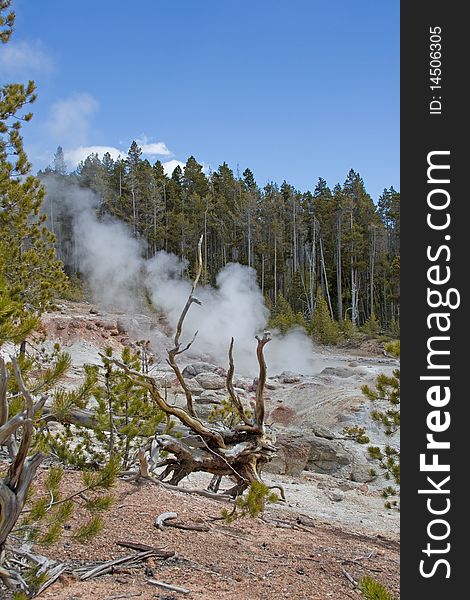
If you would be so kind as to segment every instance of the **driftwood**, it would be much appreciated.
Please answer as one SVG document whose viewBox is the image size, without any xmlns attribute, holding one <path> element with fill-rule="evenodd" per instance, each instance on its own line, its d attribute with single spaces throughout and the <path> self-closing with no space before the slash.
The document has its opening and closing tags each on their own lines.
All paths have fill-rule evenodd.
<svg viewBox="0 0 470 600">
<path fill-rule="evenodd" d="M 192 472 L 205 472 L 214 475 L 210 488 L 213 493 L 217 491 L 222 477 L 228 477 L 236 484 L 224 493 L 232 497 L 240 496 L 253 482 L 262 482 L 261 473 L 264 466 L 277 452 L 272 435 L 265 424 L 265 412 L 264 391 L 267 374 L 264 349 L 271 339 L 270 331 L 266 331 L 262 336 L 257 336 L 256 355 L 259 367 L 259 374 L 254 406 L 254 413 L 251 417 L 236 393 L 233 385 L 234 365 L 233 355 L 234 339 L 230 342 L 228 357 L 229 366 L 226 381 L 227 392 L 233 411 L 231 421 L 228 425 L 208 423 L 198 417 L 193 405 L 192 395 L 176 362 L 176 357 L 191 347 L 197 334 L 184 346 L 181 341 L 184 320 L 192 304 L 201 304 L 195 296 L 197 284 L 202 272 L 201 238 L 198 245 L 196 275 L 187 301 L 182 310 L 176 329 L 173 348 L 168 351 L 168 360 L 186 397 L 186 408 L 167 403 L 166 395 L 152 376 L 131 369 L 119 360 L 113 359 L 114 363 L 126 373 L 132 383 L 147 390 L 156 407 L 167 415 L 178 420 L 183 433 L 181 437 L 170 434 L 155 434 L 156 454 L 166 452 L 165 460 L 155 460 L 154 453 L 151 448 L 150 474 L 140 456 L 141 476 L 149 479 L 156 468 L 165 467 L 157 476 L 160 481 L 176 486 Z M 278 486 L 283 500 L 284 491 Z"/>
<path fill-rule="evenodd" d="M 207 525 L 201 525 L 193 524 L 195 525 L 179 523 L 174 522 L 178 515 L 174 512 L 166 512 L 159 515 L 155 520 L 154 526 L 163 531 L 164 526 L 171 527 L 183 530 L 190 531 L 197 531 L 206 532 L 210 530 Z"/>
<path fill-rule="evenodd" d="M 159 529 L 162 530 L 164 529 L 164 525 L 166 521 L 172 519 L 176 519 L 177 517 L 178 516 L 176 512 L 165 512 L 156 517 L 154 525 Z"/>
</svg>

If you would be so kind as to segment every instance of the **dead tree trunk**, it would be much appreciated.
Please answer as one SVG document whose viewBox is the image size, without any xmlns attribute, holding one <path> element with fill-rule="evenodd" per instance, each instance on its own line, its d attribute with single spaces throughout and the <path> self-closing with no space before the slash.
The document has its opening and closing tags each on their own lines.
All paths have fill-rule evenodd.
<svg viewBox="0 0 470 600">
<path fill-rule="evenodd" d="M 265 427 L 265 414 L 264 393 L 267 371 L 264 356 L 264 348 L 271 338 L 270 332 L 266 332 L 261 336 L 257 336 L 257 357 L 259 368 L 259 375 L 255 398 L 255 413 L 251 417 L 236 392 L 233 383 L 234 368 L 233 353 L 233 338 L 229 348 L 229 367 L 226 380 L 226 388 L 233 412 L 232 425 L 206 423 L 198 417 L 194 409 L 191 393 L 175 360 L 177 356 L 189 348 L 195 340 L 196 335 L 182 350 L 180 340 L 185 317 L 192 303 L 200 303 L 194 296 L 202 265 L 201 252 L 202 237 L 198 246 L 198 269 L 192 289 L 179 319 L 175 336 L 175 346 L 169 353 L 169 362 L 186 396 L 186 408 L 182 408 L 168 403 L 163 392 L 152 377 L 130 369 L 120 361 L 114 360 L 115 364 L 123 370 L 134 384 L 147 389 L 156 406 L 170 417 L 174 417 L 180 421 L 185 432 L 183 437 L 155 434 L 156 449 L 151 455 L 154 469 L 165 467 L 158 477 L 162 481 L 167 480 L 171 485 L 176 485 L 190 473 L 201 471 L 220 477 L 228 475 L 236 484 L 226 492 L 236 497 L 254 482 L 261 482 L 261 472 L 263 467 L 277 452 L 271 432 Z M 159 460 L 160 451 L 167 453 L 164 460 Z"/>
<path fill-rule="evenodd" d="M 45 402 L 45 397 L 35 403 L 24 383 L 19 366 L 16 360 L 12 360 L 13 372 L 19 389 L 24 399 L 25 409 L 9 419 L 7 394 L 8 384 L 8 377 L 5 362 L 0 356 L 0 446 L 7 447 L 11 462 L 10 466 L 5 476 L 0 482 L 0 576 L 8 585 L 15 576 L 1 566 L 6 540 L 16 524 L 25 504 L 30 486 L 40 463 L 44 460 L 45 456 L 39 452 L 30 457 L 28 455 L 32 441 L 34 430 L 33 423 L 35 415 L 41 410 Z"/>
</svg>

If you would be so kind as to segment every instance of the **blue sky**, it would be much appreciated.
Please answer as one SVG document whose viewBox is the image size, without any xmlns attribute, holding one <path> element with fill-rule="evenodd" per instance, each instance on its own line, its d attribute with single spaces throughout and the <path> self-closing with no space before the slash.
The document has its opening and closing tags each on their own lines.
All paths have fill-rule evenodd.
<svg viewBox="0 0 470 600">
<path fill-rule="evenodd" d="M 224 160 L 234 169 L 250 167 L 258 183 L 286 180 L 300 190 L 313 189 L 320 175 L 332 186 L 344 180 L 350 168 L 359 171 L 375 201 L 385 187 L 399 188 L 399 0 L 322 0 L 251 0 L 180 0 L 176 3 L 159 0 L 40 0 L 13 0 L 13 8 L 17 14 L 16 32 L 11 43 L 0 48 L 0 79 L 4 81 L 35 79 L 39 96 L 34 108 L 34 120 L 23 128 L 27 150 L 35 169 L 49 164 L 58 144 L 62 145 L 71 166 L 91 149 L 101 152 L 106 147 L 125 154 L 132 140 L 137 139 L 152 163 L 159 158 L 169 169 L 192 154 L 207 168 L 215 169 Z"/>
</svg>

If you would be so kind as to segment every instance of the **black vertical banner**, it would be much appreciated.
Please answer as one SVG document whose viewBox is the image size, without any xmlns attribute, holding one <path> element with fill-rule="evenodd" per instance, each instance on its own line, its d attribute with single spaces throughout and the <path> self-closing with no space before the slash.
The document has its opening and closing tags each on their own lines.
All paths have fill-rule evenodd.
<svg viewBox="0 0 470 600">
<path fill-rule="evenodd" d="M 465 550 L 468 540 L 470 509 L 464 485 L 468 479 L 469 433 L 469 380 L 470 375 L 468 293 L 470 245 L 469 192 L 463 185 L 470 172 L 466 163 L 469 152 L 464 149 L 464 137 L 469 134 L 468 107 L 465 90 L 470 55 L 462 2 L 401 2 L 401 254 L 402 286 L 401 341 L 402 478 L 401 525 L 402 559 L 401 563 L 402 599 L 468 598 L 468 554 Z"/>
</svg>

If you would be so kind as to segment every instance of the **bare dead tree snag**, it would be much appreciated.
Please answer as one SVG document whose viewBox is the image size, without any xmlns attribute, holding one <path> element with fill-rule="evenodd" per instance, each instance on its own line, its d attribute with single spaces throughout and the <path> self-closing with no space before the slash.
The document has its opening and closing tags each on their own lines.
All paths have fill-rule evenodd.
<svg viewBox="0 0 470 600">
<path fill-rule="evenodd" d="M 20 514 L 24 507 L 29 489 L 38 467 L 46 456 L 39 451 L 29 458 L 28 454 L 32 442 L 34 417 L 41 409 L 45 402 L 45 397 L 35 403 L 32 396 L 26 387 L 17 360 L 12 358 L 13 372 L 19 389 L 25 401 L 25 409 L 9 419 L 7 397 L 8 377 L 5 362 L 0 356 L 0 446 L 6 446 L 12 459 L 11 464 L 4 478 L 0 482 L 0 564 L 7 538 L 15 526 Z M 6 570 L 0 567 L 0 575 L 7 584 L 11 583 L 8 577 L 13 575 Z M 15 440 L 15 435 L 19 435 L 19 430 L 21 430 L 19 446 Z"/>
<path fill-rule="evenodd" d="M 223 493 L 236 497 L 241 494 L 254 482 L 262 483 L 261 473 L 264 466 L 277 453 L 272 434 L 265 424 L 265 412 L 264 391 L 267 373 L 263 350 L 272 337 L 267 330 L 262 336 L 257 337 L 256 353 L 259 367 L 258 385 L 256 390 L 254 415 L 250 416 L 236 392 L 233 383 L 235 369 L 233 356 L 234 340 L 230 342 L 228 357 L 229 365 L 226 380 L 226 389 L 234 413 L 228 424 L 220 423 L 207 423 L 195 414 L 192 395 L 176 362 L 176 357 L 191 346 L 196 336 L 182 349 L 180 340 L 183 330 L 184 320 L 193 302 L 200 303 L 194 295 L 202 271 L 201 238 L 198 245 L 197 272 L 187 301 L 183 309 L 177 325 L 174 341 L 174 348 L 168 352 L 168 360 L 186 397 L 186 407 L 182 408 L 168 403 L 165 392 L 160 390 L 155 379 L 148 375 L 133 370 L 118 360 L 113 360 L 127 375 L 134 385 L 146 388 L 157 407 L 167 415 L 178 419 L 183 426 L 183 435 L 179 437 L 167 433 L 155 435 L 155 442 L 149 450 L 150 457 L 147 475 L 151 478 L 156 469 L 164 469 L 157 476 L 160 481 L 167 481 L 173 487 L 192 472 L 207 472 L 214 476 L 212 489 L 217 491 L 220 478 L 227 476 L 236 484 Z M 281 488 L 281 498 L 285 494 Z"/>
<path fill-rule="evenodd" d="M 233 384 L 234 366 L 233 353 L 234 339 L 232 336 L 231 341 L 229 348 L 229 368 L 227 372 L 226 381 L 226 385 L 232 405 L 236 410 L 238 415 L 245 425 L 250 425 L 250 422 L 245 412 L 245 410 L 241 402 L 239 397 L 236 393 Z"/>
<path fill-rule="evenodd" d="M 263 351 L 266 344 L 272 339 L 269 331 L 265 331 L 262 338 L 255 336 L 258 342 L 257 351 L 257 357 L 260 369 L 256 393 L 255 416 L 255 423 L 260 433 L 264 433 L 264 419 L 265 415 L 264 394 L 264 390 L 267 372 Z"/>
<path fill-rule="evenodd" d="M 192 395 L 176 362 L 176 357 L 189 349 L 197 337 L 197 330 L 192 340 L 182 349 L 180 341 L 184 320 L 190 308 L 193 303 L 202 304 L 194 295 L 198 283 L 201 276 L 203 267 L 202 254 L 202 247 L 203 235 L 199 240 L 197 252 L 197 269 L 195 278 L 193 282 L 190 294 L 178 321 L 174 339 L 174 348 L 168 351 L 168 363 L 174 371 L 179 383 L 184 391 L 186 398 L 186 406 L 187 412 L 195 418 L 196 414 L 194 407 Z"/>
</svg>

